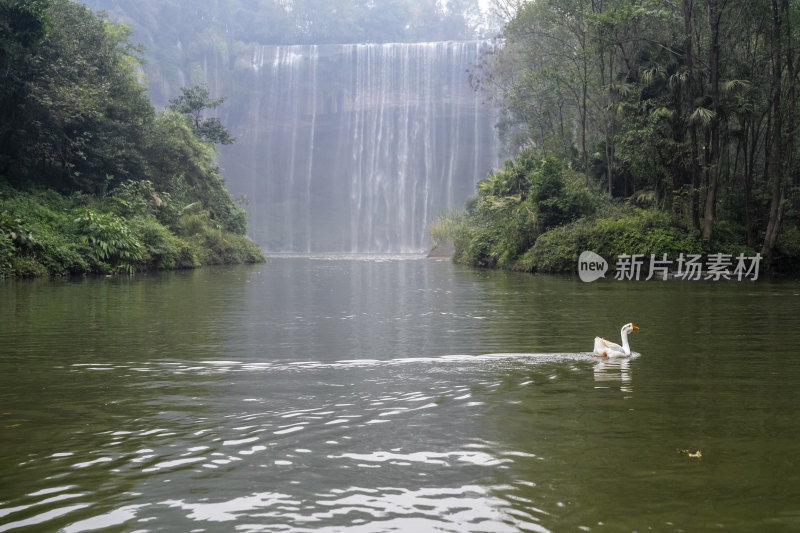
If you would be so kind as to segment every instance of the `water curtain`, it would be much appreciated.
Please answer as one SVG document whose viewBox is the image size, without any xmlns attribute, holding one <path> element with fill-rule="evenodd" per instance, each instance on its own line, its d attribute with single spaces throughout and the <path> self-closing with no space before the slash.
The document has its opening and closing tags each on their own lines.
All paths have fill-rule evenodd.
<svg viewBox="0 0 800 533">
<path fill-rule="evenodd" d="M 487 42 L 436 42 L 424 43 L 269 46 L 255 47 L 246 73 L 247 105 L 229 117 L 240 142 L 223 153 L 222 162 L 233 192 L 247 194 L 251 236 L 268 252 L 320 252 L 389 253 L 422 251 L 430 244 L 425 228 L 441 211 L 462 205 L 476 185 L 497 162 L 498 145 L 494 129 L 495 116 L 482 95 L 473 90 L 467 77 Z"/>
</svg>

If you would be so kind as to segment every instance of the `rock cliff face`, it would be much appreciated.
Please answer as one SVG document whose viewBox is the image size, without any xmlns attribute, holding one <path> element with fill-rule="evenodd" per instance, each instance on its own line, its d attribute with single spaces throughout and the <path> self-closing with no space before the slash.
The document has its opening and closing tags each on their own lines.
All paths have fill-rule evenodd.
<svg viewBox="0 0 800 533">
<path fill-rule="evenodd" d="M 226 91 L 227 80 L 213 79 L 217 94 L 231 96 L 220 110 L 222 119 L 239 141 L 222 149 L 220 160 L 229 189 L 236 195 L 247 195 L 250 236 L 268 252 L 418 252 L 431 245 L 424 229 L 442 210 L 462 205 L 476 185 L 497 162 L 498 144 L 494 130 L 495 116 L 479 94 L 470 88 L 467 70 L 473 66 L 482 47 L 489 46 L 483 42 L 436 42 L 428 43 L 277 46 L 257 46 L 249 58 L 238 58 L 230 83 L 235 91 Z"/>
</svg>

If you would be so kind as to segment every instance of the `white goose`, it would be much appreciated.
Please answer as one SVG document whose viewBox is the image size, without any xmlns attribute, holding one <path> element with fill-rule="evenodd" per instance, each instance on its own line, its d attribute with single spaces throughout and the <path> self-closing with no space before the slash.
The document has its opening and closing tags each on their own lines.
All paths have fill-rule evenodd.
<svg viewBox="0 0 800 533">
<path fill-rule="evenodd" d="M 628 333 L 640 329 L 631 323 L 629 323 L 622 326 L 621 331 L 622 345 L 617 344 L 598 337 L 595 338 L 594 347 L 594 355 L 601 357 L 621 357 L 630 356 L 631 352 L 628 340 Z"/>
</svg>

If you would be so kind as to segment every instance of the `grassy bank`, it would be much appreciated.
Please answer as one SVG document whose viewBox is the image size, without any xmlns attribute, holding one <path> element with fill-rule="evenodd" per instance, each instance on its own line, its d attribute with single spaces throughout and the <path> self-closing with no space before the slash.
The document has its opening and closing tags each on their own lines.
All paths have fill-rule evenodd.
<svg viewBox="0 0 800 533">
<path fill-rule="evenodd" d="M 530 272 L 575 273 L 580 253 L 589 249 L 610 260 L 612 270 L 614 258 L 624 254 L 654 254 L 660 259 L 665 254 L 673 261 L 681 254 L 730 254 L 735 258 L 741 253 L 750 258 L 759 251 L 748 246 L 744 227 L 736 220 L 718 220 L 715 225 L 714 240 L 705 242 L 689 217 L 679 212 L 666 211 L 644 195 L 638 198 L 642 206 L 634 205 L 635 199 L 612 199 L 586 186 L 583 176 L 573 171 L 559 158 L 542 158 L 533 150 L 528 150 L 478 184 L 477 195 L 470 198 L 464 208 L 442 214 L 429 229 L 436 249 L 450 243 L 454 245 L 453 260 L 458 263 L 481 267 L 508 269 Z M 791 215 L 783 226 L 771 266 L 772 271 L 796 271 L 800 265 L 800 230 Z"/>
<path fill-rule="evenodd" d="M 243 235 L 227 230 L 198 202 L 182 206 L 167 194 L 154 192 L 148 181 L 124 185 L 108 196 L 102 197 L 80 193 L 64 196 L 52 190 L 20 191 L 0 185 L 0 277 L 64 276 L 82 274 L 132 273 L 137 271 L 191 268 L 207 265 L 262 262 L 264 258 L 257 246 Z"/>
</svg>

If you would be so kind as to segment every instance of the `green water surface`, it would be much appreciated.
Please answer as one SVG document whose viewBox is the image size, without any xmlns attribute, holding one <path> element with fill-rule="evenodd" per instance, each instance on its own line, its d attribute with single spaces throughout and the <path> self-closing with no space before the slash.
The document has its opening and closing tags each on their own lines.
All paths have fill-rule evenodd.
<svg viewBox="0 0 800 533">
<path fill-rule="evenodd" d="M 440 261 L 406 257 L 285 257 L 258 266 L 66 281 L 5 281 L 0 290 L 0 531 L 455 531 L 800 531 L 800 283 L 788 280 L 698 282 L 601 280 L 587 285 L 574 278 L 471 270 Z M 619 327 L 630 320 L 641 328 L 631 335 L 632 359 L 600 361 L 589 354 L 596 334 L 619 342 Z M 680 452 L 702 450 L 700 459 Z"/>
</svg>

